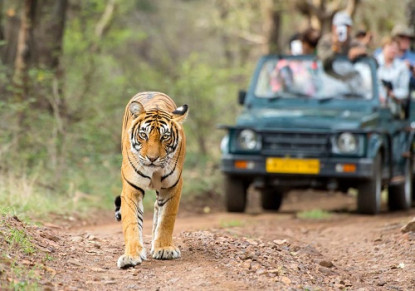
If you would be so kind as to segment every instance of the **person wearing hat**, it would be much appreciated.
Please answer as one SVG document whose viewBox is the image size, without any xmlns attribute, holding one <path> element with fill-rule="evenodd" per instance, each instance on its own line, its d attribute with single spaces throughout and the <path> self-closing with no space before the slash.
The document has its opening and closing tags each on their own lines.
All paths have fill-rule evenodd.
<svg viewBox="0 0 415 291">
<path fill-rule="evenodd" d="M 398 24 L 394 26 L 391 35 L 397 40 L 398 46 L 398 51 L 397 58 L 404 61 L 410 72 L 411 76 L 409 86 L 411 92 L 415 90 L 415 53 L 409 49 L 412 41 L 415 35 L 413 29 L 412 29 L 406 25 L 402 24 Z"/>
<path fill-rule="evenodd" d="M 414 66 L 415 64 L 415 53 L 410 50 L 411 41 L 414 37 L 415 36 L 413 30 L 408 27 L 408 26 L 401 24 L 396 24 L 392 31 L 392 37 L 396 38 L 398 42 L 398 50 L 399 48 L 398 58 L 406 62 L 408 66 Z"/>
<path fill-rule="evenodd" d="M 380 99 L 383 104 L 389 106 L 391 110 L 396 116 L 403 117 L 403 109 L 406 109 L 409 91 L 410 73 L 403 61 L 397 58 L 399 51 L 399 46 L 397 38 L 388 36 L 382 40 L 382 52 L 376 58 L 379 65 L 377 73 L 378 73 L 378 77 L 382 84 L 379 89 L 380 93 Z"/>
<path fill-rule="evenodd" d="M 326 72 L 336 78 L 341 78 L 332 69 L 332 64 L 336 55 L 347 55 L 350 60 L 354 60 L 359 57 L 367 54 L 367 48 L 361 43 L 351 38 L 351 28 L 353 24 L 352 20 L 349 14 L 343 10 L 335 14 L 332 21 L 332 27 L 331 32 L 323 36 L 318 43 L 317 48 L 317 55 L 322 60 L 323 66 Z"/>
</svg>

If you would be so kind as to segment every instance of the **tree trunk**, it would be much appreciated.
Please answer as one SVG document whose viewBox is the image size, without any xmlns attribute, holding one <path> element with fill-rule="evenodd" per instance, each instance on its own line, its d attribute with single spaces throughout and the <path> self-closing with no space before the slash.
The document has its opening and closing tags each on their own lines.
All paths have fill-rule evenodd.
<svg viewBox="0 0 415 291">
<path fill-rule="evenodd" d="M 232 65 L 234 62 L 234 56 L 232 52 L 232 42 L 228 34 L 225 30 L 220 30 L 220 37 L 222 44 L 223 51 L 225 59 L 228 65 Z M 228 17 L 229 13 L 229 5 L 226 0 L 218 0 L 220 1 L 215 1 L 215 4 L 218 10 L 220 20 L 223 26 L 226 21 Z"/>
<path fill-rule="evenodd" d="M 3 0 L 0 0 L 0 41 L 4 41 L 4 26 L 2 25 L 4 22 L 3 16 L 4 16 L 3 12 L 3 8 L 4 4 Z"/>
<path fill-rule="evenodd" d="M 348 14 L 353 18 L 357 9 L 358 6 L 360 2 L 360 0 L 348 0 L 347 4 L 346 9 L 345 9 Z"/>
<path fill-rule="evenodd" d="M 23 101 L 27 93 L 27 87 L 28 77 L 27 79 L 28 62 L 30 55 L 30 49 L 29 42 L 33 27 L 32 25 L 36 7 L 37 0 L 25 0 L 22 11 L 20 26 L 17 43 L 16 56 L 14 63 L 13 83 L 16 87 L 16 92 L 17 101 Z"/>
<path fill-rule="evenodd" d="M 281 18 L 281 11 L 277 7 L 277 3 L 272 0 L 265 0 L 261 2 L 261 7 L 264 18 L 263 31 L 266 39 L 263 45 L 262 50 L 264 54 L 275 53 L 279 52 L 280 48 L 279 41 L 280 36 Z"/>
<path fill-rule="evenodd" d="M 10 10 L 5 14 L 6 18 L 2 20 L 4 24 L 4 29 L 2 29 L 4 34 L 4 38 L 3 38 L 6 42 L 5 46 L 0 46 L 1 53 L 1 57 L 3 64 L 9 67 L 13 67 L 15 62 L 17 46 L 17 41 L 19 33 L 20 27 L 20 21 L 16 14 L 16 10 Z"/>
<path fill-rule="evenodd" d="M 410 26 L 414 32 L 415 30 L 415 0 L 409 0 L 407 4 L 406 11 L 406 17 L 409 28 Z M 414 49 L 414 44 L 412 41 L 412 49 Z"/>
<path fill-rule="evenodd" d="M 66 18 L 66 12 L 68 1 L 66 0 L 55 0 L 53 10 L 50 21 L 47 26 L 46 33 L 49 39 L 49 58 L 45 60 L 45 65 L 53 70 L 55 70 L 59 78 L 60 69 L 61 71 L 60 61 L 62 54 L 62 48 L 63 40 Z"/>
<path fill-rule="evenodd" d="M 22 10 L 20 24 L 17 41 L 16 57 L 14 63 L 14 70 L 12 80 L 14 96 L 14 101 L 17 103 L 22 103 L 27 99 L 28 91 L 28 62 L 30 54 L 29 40 L 31 35 L 34 11 L 35 11 L 37 0 L 25 0 Z M 19 149 L 20 146 L 20 134 L 22 131 L 22 125 L 24 122 L 24 106 L 16 112 L 17 122 L 17 129 L 14 133 L 14 145 L 15 143 Z"/>
<path fill-rule="evenodd" d="M 90 90 L 91 81 L 96 71 L 95 59 L 95 55 L 100 52 L 100 42 L 106 33 L 109 29 L 112 23 L 113 17 L 116 9 L 116 5 L 118 0 L 108 0 L 105 10 L 102 15 L 95 28 L 95 38 L 91 44 L 90 48 L 89 57 L 89 62 L 88 69 L 85 71 L 84 76 L 85 84 L 81 94 L 83 100 Z"/>
</svg>

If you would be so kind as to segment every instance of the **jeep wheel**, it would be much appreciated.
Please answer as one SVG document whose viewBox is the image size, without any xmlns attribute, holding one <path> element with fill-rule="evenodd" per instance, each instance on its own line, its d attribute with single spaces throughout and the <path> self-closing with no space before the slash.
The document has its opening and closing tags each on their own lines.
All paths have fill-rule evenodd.
<svg viewBox="0 0 415 291">
<path fill-rule="evenodd" d="M 249 185 L 241 178 L 229 176 L 225 176 L 225 197 L 226 207 L 228 212 L 244 212 L 246 205 L 247 190 Z"/>
<path fill-rule="evenodd" d="M 405 163 L 404 181 L 402 183 L 394 185 L 390 185 L 388 189 L 388 205 L 390 210 L 406 210 L 410 208 L 412 203 L 412 190 L 413 186 L 412 175 L 413 172 L 412 167 L 412 159 L 407 159 Z"/>
<path fill-rule="evenodd" d="M 284 193 L 282 189 L 278 188 L 266 188 L 260 190 L 261 194 L 262 209 L 267 210 L 278 211 L 282 203 L 283 199 L 283 195 Z"/>
<path fill-rule="evenodd" d="M 370 179 L 363 182 L 358 186 L 357 209 L 358 212 L 364 214 L 370 214 L 374 215 L 380 212 L 381 203 L 382 169 L 382 160 L 379 154 L 374 158 L 373 167 L 374 171 L 372 176 Z"/>
</svg>

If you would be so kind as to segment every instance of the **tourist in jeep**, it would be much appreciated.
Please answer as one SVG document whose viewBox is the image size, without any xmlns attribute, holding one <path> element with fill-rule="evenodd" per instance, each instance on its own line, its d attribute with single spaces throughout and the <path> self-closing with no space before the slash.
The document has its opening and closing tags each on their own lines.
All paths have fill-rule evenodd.
<svg viewBox="0 0 415 291">
<path fill-rule="evenodd" d="M 403 109 L 406 105 L 409 94 L 409 86 L 410 74 L 404 62 L 397 58 L 399 49 L 397 38 L 387 37 L 382 41 L 382 53 L 376 57 L 379 64 L 378 75 L 382 85 L 380 89 L 380 99 L 383 104 L 390 107 L 395 116 L 399 117 L 403 117 Z"/>
</svg>

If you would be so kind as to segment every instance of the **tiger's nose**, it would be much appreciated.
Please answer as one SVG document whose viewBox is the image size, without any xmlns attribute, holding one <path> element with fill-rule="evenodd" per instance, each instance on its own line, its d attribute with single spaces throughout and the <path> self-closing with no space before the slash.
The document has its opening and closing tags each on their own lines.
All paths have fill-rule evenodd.
<svg viewBox="0 0 415 291">
<path fill-rule="evenodd" d="M 157 160 L 159 158 L 157 157 L 153 157 L 147 156 L 147 159 L 151 162 L 153 162 Z"/>
</svg>

